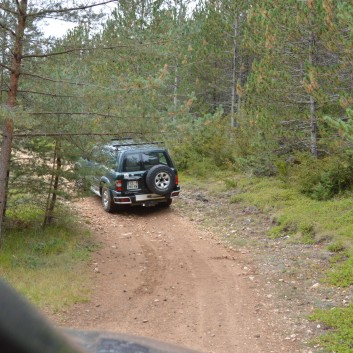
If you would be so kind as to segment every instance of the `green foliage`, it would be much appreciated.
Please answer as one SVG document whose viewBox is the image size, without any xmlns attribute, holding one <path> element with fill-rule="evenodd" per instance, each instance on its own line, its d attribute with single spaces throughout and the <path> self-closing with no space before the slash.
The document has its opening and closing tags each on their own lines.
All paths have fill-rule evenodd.
<svg viewBox="0 0 353 353">
<path fill-rule="evenodd" d="M 277 174 L 280 179 L 281 180 L 285 182 L 288 180 L 290 173 L 290 163 L 286 161 L 280 159 L 275 162 L 275 166 L 277 171 Z"/>
<path fill-rule="evenodd" d="M 11 228 L 7 227 L 3 238 L 0 259 L 0 275 L 8 281 L 24 295 L 36 304 L 43 308 L 50 308 L 54 310 L 62 310 L 65 306 L 78 302 L 86 301 L 88 297 L 88 292 L 85 288 L 86 275 L 84 271 L 84 263 L 89 259 L 91 251 L 95 250 L 98 246 L 92 240 L 88 232 L 77 228 L 73 217 L 66 217 L 66 223 L 48 227 L 44 230 L 36 226 L 36 213 L 17 213 L 13 219 L 13 214 L 8 215 L 7 224 L 11 224 Z"/>
<path fill-rule="evenodd" d="M 237 188 L 238 184 L 238 183 L 236 179 L 225 179 L 224 182 L 226 186 L 227 189 L 233 189 Z"/>
<path fill-rule="evenodd" d="M 238 157 L 235 162 L 235 167 L 239 170 L 245 172 L 249 172 L 259 177 L 262 176 L 273 176 L 277 174 L 277 170 L 274 164 L 269 155 L 253 155 L 246 158 L 242 157 Z"/>
<path fill-rule="evenodd" d="M 279 129 L 273 134 L 280 139 L 282 151 L 308 150 L 315 144 L 325 151 L 335 137 L 320 118 L 324 115 L 341 116 L 344 109 L 351 104 L 352 91 L 348 89 L 353 73 L 351 50 L 342 51 L 351 44 L 351 37 L 340 30 L 340 28 L 350 33 L 351 14 L 346 9 L 351 7 L 350 1 L 335 2 L 319 1 L 311 2 L 291 0 L 284 2 L 270 2 L 254 1 L 249 12 L 244 44 L 253 53 L 254 59 L 251 73 L 246 85 L 246 98 L 250 108 L 258 110 L 267 109 L 271 114 L 271 121 L 276 120 L 286 133 L 282 135 Z M 318 126 L 318 136 L 311 133 Z"/>
<path fill-rule="evenodd" d="M 348 153 L 340 156 L 328 157 L 318 160 L 308 156 L 302 156 L 300 163 L 295 166 L 293 170 L 293 180 L 295 179 L 301 192 L 315 200 L 328 200 L 346 191 L 349 191 L 353 189 L 353 158 Z"/>
<path fill-rule="evenodd" d="M 310 320 L 323 322 L 329 330 L 326 334 L 319 338 L 318 343 L 330 352 L 343 353 L 348 353 L 352 352 L 353 342 L 353 327 L 352 323 L 353 311 L 353 305 L 346 308 L 333 308 L 330 310 L 316 310 L 314 314 L 310 316 Z"/>
<path fill-rule="evenodd" d="M 315 236 L 315 226 L 311 223 L 299 223 L 287 214 L 282 214 L 284 215 L 279 216 L 276 222 L 276 225 L 271 228 L 269 232 L 269 236 L 274 239 L 282 237 L 287 236 L 289 237 L 291 242 L 298 242 L 304 244 L 312 244 L 316 243 Z"/>
<path fill-rule="evenodd" d="M 344 121 L 342 118 L 334 119 L 333 117 L 327 116 L 324 117 L 325 122 L 326 122 L 331 126 L 335 128 L 340 134 L 342 136 L 347 139 L 351 142 L 353 142 L 353 110 L 348 108 L 347 108 L 345 113 Z M 349 101 L 349 98 L 344 98 Z"/>
<path fill-rule="evenodd" d="M 300 232 L 299 239 L 300 242 L 306 244 L 314 244 L 316 243 L 315 234 L 315 229 L 314 224 L 310 223 L 306 224 L 302 224 L 299 229 Z"/>
<path fill-rule="evenodd" d="M 269 232 L 269 234 L 270 238 L 275 239 L 280 238 L 286 235 L 293 233 L 292 226 L 290 223 L 282 222 L 284 221 L 279 221 L 279 224 L 271 228 L 271 229 Z"/>
<path fill-rule="evenodd" d="M 244 200 L 243 199 L 242 195 L 236 194 L 238 195 L 235 195 L 231 196 L 230 201 L 230 203 L 240 203 Z"/>
<path fill-rule="evenodd" d="M 6 228 L 10 229 L 23 228 L 21 229 L 32 228 L 36 228 L 40 227 L 43 216 L 43 209 L 37 205 L 32 202 L 31 206 L 27 201 L 27 199 L 24 194 L 21 196 L 17 195 L 12 202 L 15 202 L 17 206 L 15 207 L 10 207 L 7 212 L 6 223 Z"/>
<path fill-rule="evenodd" d="M 330 284 L 341 287 L 348 287 L 353 285 L 353 253 L 351 250 L 349 254 L 342 259 L 342 258 L 333 266 L 331 270 L 327 275 L 326 279 Z"/>
<path fill-rule="evenodd" d="M 189 133 L 185 133 L 182 141 L 169 142 L 173 156 L 178 167 L 182 170 L 188 170 L 189 173 L 199 176 L 207 176 L 216 169 L 232 169 L 234 160 L 231 141 L 227 137 L 227 128 L 224 121 L 219 118 L 219 114 L 214 116 L 208 115 L 196 122 L 193 128 Z"/>
<path fill-rule="evenodd" d="M 344 245 L 341 241 L 337 241 L 328 245 L 327 249 L 332 252 L 337 253 L 343 252 L 346 249 Z"/>
</svg>

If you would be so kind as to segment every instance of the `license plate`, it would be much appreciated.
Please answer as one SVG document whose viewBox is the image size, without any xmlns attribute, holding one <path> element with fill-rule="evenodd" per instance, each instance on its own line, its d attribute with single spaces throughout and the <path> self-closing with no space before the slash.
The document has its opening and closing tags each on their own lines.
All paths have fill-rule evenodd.
<svg viewBox="0 0 353 353">
<path fill-rule="evenodd" d="M 138 189 L 138 181 L 128 181 L 127 185 L 127 189 L 132 190 Z"/>
</svg>

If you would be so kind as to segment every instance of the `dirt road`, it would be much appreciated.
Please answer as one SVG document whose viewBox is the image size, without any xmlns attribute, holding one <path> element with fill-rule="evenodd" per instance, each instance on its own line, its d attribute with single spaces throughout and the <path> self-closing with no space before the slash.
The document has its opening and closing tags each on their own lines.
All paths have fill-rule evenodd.
<svg viewBox="0 0 353 353">
<path fill-rule="evenodd" d="M 265 296 L 261 290 L 261 283 L 254 284 L 255 268 L 252 264 L 251 253 L 232 250 L 221 244 L 215 235 L 197 229 L 193 223 L 181 216 L 173 206 L 169 209 L 145 208 L 135 208 L 126 213 L 109 214 L 103 211 L 99 198 L 93 196 L 79 201 L 76 205 L 81 215 L 83 223 L 88 223 L 101 247 L 94 255 L 90 268 L 93 289 L 91 301 L 71 308 L 63 319 L 65 326 L 86 329 L 104 330 L 143 336 L 188 347 L 203 352 L 226 353 L 236 353 L 305 352 L 296 341 L 290 339 L 290 328 L 283 326 L 281 319 L 270 301 L 270 296 Z"/>
</svg>

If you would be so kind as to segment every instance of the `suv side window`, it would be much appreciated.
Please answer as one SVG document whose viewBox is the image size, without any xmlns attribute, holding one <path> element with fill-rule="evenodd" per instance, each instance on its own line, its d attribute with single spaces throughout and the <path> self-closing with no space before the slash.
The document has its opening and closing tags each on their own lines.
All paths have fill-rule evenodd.
<svg viewBox="0 0 353 353">
<path fill-rule="evenodd" d="M 141 170 L 140 155 L 140 153 L 130 153 L 126 155 L 125 158 L 123 165 L 123 172 L 130 172 L 137 171 Z"/>
</svg>

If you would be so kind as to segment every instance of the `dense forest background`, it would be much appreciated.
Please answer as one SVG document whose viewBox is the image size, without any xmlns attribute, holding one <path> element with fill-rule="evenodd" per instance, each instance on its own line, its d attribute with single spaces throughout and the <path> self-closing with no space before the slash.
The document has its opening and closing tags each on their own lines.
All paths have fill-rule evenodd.
<svg viewBox="0 0 353 353">
<path fill-rule="evenodd" d="M 12 203 L 23 202 L 24 188 L 32 196 L 49 192 L 48 198 L 38 197 L 38 204 L 45 203 L 47 209 L 60 191 L 64 193 L 66 183 L 74 178 L 74 170 L 69 167 L 77 157 L 88 153 L 91 145 L 110 134 L 122 136 L 140 133 L 149 139 L 164 140 L 171 150 L 179 168 L 201 176 L 217 168 L 268 176 L 277 175 L 288 180 L 291 176 L 298 181 L 303 192 L 316 199 L 327 199 L 353 187 L 352 139 L 353 67 L 353 8 L 350 0 L 289 0 L 285 1 L 271 0 L 208 0 L 202 1 L 174 0 L 66 1 L 58 3 L 54 1 L 3 0 L 0 5 L 0 120 L 13 119 L 15 128 L 14 150 L 12 161 Z M 55 18 L 77 24 L 61 38 L 47 37 L 42 33 L 43 20 Z M 20 185 L 22 198 L 15 198 Z"/>
</svg>

